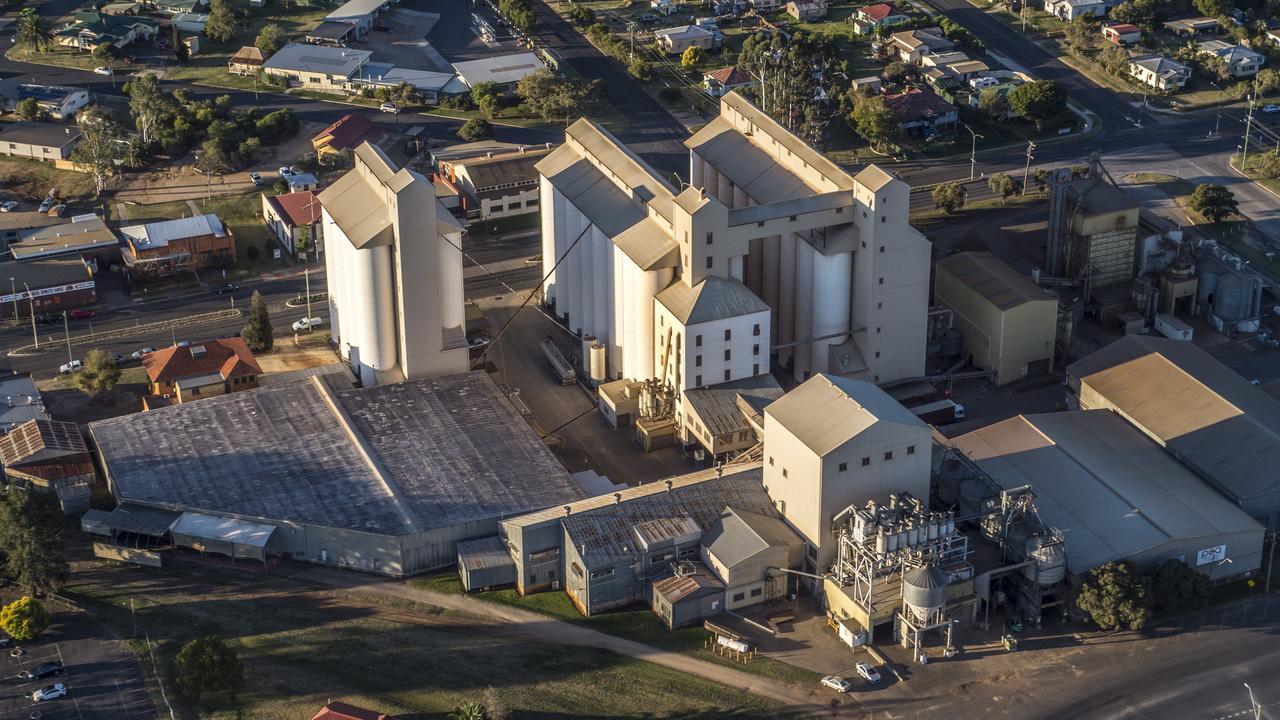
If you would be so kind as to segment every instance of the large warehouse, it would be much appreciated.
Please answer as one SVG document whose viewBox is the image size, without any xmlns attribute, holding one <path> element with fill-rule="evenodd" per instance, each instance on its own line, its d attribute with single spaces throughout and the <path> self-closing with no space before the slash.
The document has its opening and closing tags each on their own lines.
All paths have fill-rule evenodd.
<svg viewBox="0 0 1280 720">
<path fill-rule="evenodd" d="M 1260 568 L 1264 528 L 1212 489 L 1136 429 L 1112 412 L 1089 410 L 1018 416 L 956 438 L 951 442 L 1005 491 L 1031 485 L 1041 520 L 1060 531 L 1066 542 L 1068 567 L 1075 576 L 1114 560 L 1129 560 L 1145 568 L 1169 559 L 1179 559 L 1215 580 L 1251 573 Z"/>
<path fill-rule="evenodd" d="M 1177 459 L 1253 517 L 1274 526 L 1280 513 L 1280 402 L 1191 343 L 1158 337 L 1129 335 L 1067 367 L 1068 401 L 1082 409 L 1107 409 L 1116 412 L 1169 451 Z"/>
<path fill-rule="evenodd" d="M 367 388 L 353 388 L 343 375 L 316 377 L 92 423 L 90 427 L 110 489 L 122 507 L 143 507 L 179 513 L 170 530 L 177 545 L 199 548 L 247 546 L 235 554 L 259 557 L 273 555 L 401 577 L 454 563 L 457 541 L 495 534 L 500 518 L 580 500 L 583 493 L 485 373 L 476 372 Z"/>
</svg>

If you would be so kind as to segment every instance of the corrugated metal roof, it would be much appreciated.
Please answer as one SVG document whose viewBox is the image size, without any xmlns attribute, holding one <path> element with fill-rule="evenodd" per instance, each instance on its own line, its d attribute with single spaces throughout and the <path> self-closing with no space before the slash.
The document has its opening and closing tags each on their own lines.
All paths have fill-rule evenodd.
<svg viewBox="0 0 1280 720">
<path fill-rule="evenodd" d="M 698 539 L 702 534 L 702 529 L 698 524 L 688 517 L 672 517 L 668 518 L 658 518 L 637 523 L 632 529 L 641 548 L 647 551 L 658 547 L 664 544 L 677 544 Z"/>
<path fill-rule="evenodd" d="M 1280 406 L 1280 402 L 1191 343 L 1150 336 L 1129 335 L 1068 367 L 1068 374 L 1101 395 L 1129 421 L 1175 453 L 1182 460 L 1236 498 L 1243 500 L 1280 490 Z"/>
<path fill-rule="evenodd" d="M 989 252 L 961 252 L 939 260 L 936 265 L 938 270 L 946 272 L 1002 310 L 1010 309 L 1032 301 L 1056 301 L 1028 277 L 1019 273 L 1006 263 Z"/>
<path fill-rule="evenodd" d="M 886 422 L 920 428 L 928 428 L 925 423 L 873 383 L 819 373 L 765 408 L 766 422 L 770 419 L 784 427 L 820 457 L 825 455 L 878 422 Z"/>
<path fill-rule="evenodd" d="M 258 523 L 222 516 L 215 516 L 187 511 L 182 513 L 172 527 L 174 534 L 255 547 L 265 547 L 276 527 L 272 525 Z"/>
<path fill-rule="evenodd" d="M 18 426 L 0 438 L 0 458 L 6 466 L 12 466 L 33 461 L 43 461 L 71 455 L 88 454 L 88 449 L 80 432 L 79 426 L 73 423 L 37 418 Z"/>
<path fill-rule="evenodd" d="M 263 65 L 264 69 L 275 69 L 298 72 L 309 72 L 340 77 L 348 77 L 355 73 L 372 55 L 372 51 L 343 48 L 338 48 L 309 44 L 291 43 L 282 48 L 270 57 Z"/>
<path fill-rule="evenodd" d="M 747 287 L 738 281 L 714 276 L 709 276 L 692 288 L 683 282 L 676 282 L 656 295 L 656 299 L 684 325 L 694 325 L 769 311 L 769 307 Z"/>
<path fill-rule="evenodd" d="M 216 214 L 207 214 L 185 218 L 181 218 L 139 225 L 128 226 L 120 229 L 121 234 L 129 238 L 140 251 L 167 246 L 172 241 L 209 235 L 223 237 L 227 234 L 223 224 Z"/>
<path fill-rule="evenodd" d="M 685 397 L 696 415 L 712 436 L 719 436 L 744 430 L 749 428 L 743 405 L 744 401 L 753 416 L 760 416 L 767 405 L 784 396 L 782 388 L 771 374 L 766 373 L 754 377 L 686 390 Z"/>
<path fill-rule="evenodd" d="M 795 545 L 804 541 L 780 519 L 727 506 L 721 513 L 719 518 L 709 528 L 703 539 L 707 552 L 729 569 L 771 547 Z"/>
<path fill-rule="evenodd" d="M 500 84 L 514 83 L 531 74 L 546 67 L 537 53 L 528 52 L 499 56 L 486 57 L 452 64 L 455 71 L 469 87 L 486 82 L 494 82 Z"/>
<path fill-rule="evenodd" d="M 326 16 L 326 20 L 349 18 L 372 14 L 392 4 L 392 0 L 349 0 Z"/>
<path fill-rule="evenodd" d="M 505 544 L 499 536 L 490 536 L 480 539 L 457 542 L 458 563 L 469 572 L 486 569 L 505 568 L 509 567 L 514 571 L 515 565 Z"/>
<path fill-rule="evenodd" d="M 673 575 L 653 581 L 652 588 L 654 593 L 663 597 L 670 603 L 674 604 L 724 592 L 724 585 L 701 563 L 688 563 L 694 567 L 694 573 L 679 575 Z"/>
<path fill-rule="evenodd" d="M 1081 573 L 1106 562 L 1128 558 L 1172 540 L 1204 538 L 1209 545 L 1214 537 L 1232 533 L 1261 531 L 1261 526 L 1119 417 L 1109 411 L 1091 410 L 1015 417 L 956 438 L 951 442 L 1005 489 L 1030 484 L 1035 492 L 1035 503 L 1043 522 L 1061 531 L 1067 543 L 1068 564 L 1073 573 Z"/>
<path fill-rule="evenodd" d="M 181 514 L 180 512 L 136 505 L 128 503 L 121 503 L 104 520 L 107 527 L 114 531 L 128 532 L 155 537 L 161 536 L 168 532 Z"/>
</svg>

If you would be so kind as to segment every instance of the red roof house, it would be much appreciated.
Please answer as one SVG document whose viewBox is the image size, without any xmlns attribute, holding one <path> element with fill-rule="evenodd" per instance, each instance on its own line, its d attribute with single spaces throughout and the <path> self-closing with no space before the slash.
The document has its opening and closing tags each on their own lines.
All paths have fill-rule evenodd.
<svg viewBox="0 0 1280 720">
<path fill-rule="evenodd" d="M 958 120 L 958 112 L 956 107 L 930 90 L 922 90 L 918 88 L 909 88 L 901 93 L 884 96 L 885 105 L 899 117 L 903 128 L 909 131 L 919 131 L 927 134 L 935 132 L 944 133 L 953 130 Z"/>
<path fill-rule="evenodd" d="M 262 368 L 242 338 L 234 337 L 170 347 L 143 355 L 143 365 L 148 375 L 151 395 L 174 402 L 180 403 L 257 387 Z"/>
<path fill-rule="evenodd" d="M 880 22 L 893 15 L 899 15 L 903 14 L 892 5 L 887 3 L 880 3 L 863 7 L 858 9 L 858 14 L 873 22 Z"/>
<path fill-rule="evenodd" d="M 311 720 L 390 720 L 388 715 L 340 702 L 328 702 Z"/>
<path fill-rule="evenodd" d="M 314 136 L 312 140 L 313 148 L 318 156 L 353 150 L 367 140 L 373 141 L 371 137 L 376 131 L 376 125 L 363 115 L 349 114 L 344 116 Z"/>
<path fill-rule="evenodd" d="M 719 97 L 732 90 L 749 85 L 754 81 L 750 74 L 736 66 L 728 66 L 704 73 L 704 80 L 703 84 L 705 92 L 713 97 Z"/>
<path fill-rule="evenodd" d="M 307 228 L 309 233 L 310 247 L 317 250 L 322 246 L 321 206 L 313 191 L 302 191 L 270 196 L 262 195 L 262 213 L 267 226 L 290 254 L 300 254 L 299 242 L 302 228 Z"/>
</svg>

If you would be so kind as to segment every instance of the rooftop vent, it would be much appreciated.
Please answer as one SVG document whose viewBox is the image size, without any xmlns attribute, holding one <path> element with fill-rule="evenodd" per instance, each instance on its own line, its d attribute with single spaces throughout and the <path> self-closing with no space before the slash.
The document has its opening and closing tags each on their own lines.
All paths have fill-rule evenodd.
<svg viewBox="0 0 1280 720">
<path fill-rule="evenodd" d="M 205 356 L 207 352 L 205 346 L 201 345 L 197 345 L 190 348 L 191 355 L 193 359 L 200 358 Z"/>
</svg>

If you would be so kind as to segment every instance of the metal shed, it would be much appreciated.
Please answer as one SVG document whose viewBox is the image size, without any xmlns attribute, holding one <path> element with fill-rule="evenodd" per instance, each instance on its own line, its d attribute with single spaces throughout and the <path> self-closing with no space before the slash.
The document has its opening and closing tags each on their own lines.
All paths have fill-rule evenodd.
<svg viewBox="0 0 1280 720">
<path fill-rule="evenodd" d="M 458 569 L 463 588 L 468 592 L 511 586 L 516 583 L 517 573 L 515 564 L 501 538 L 496 536 L 457 543 L 458 555 Z"/>
<path fill-rule="evenodd" d="M 204 552 L 226 555 L 232 558 L 249 558 L 265 562 L 267 544 L 275 530 L 275 526 L 226 517 L 221 517 L 188 511 L 181 514 L 171 529 L 175 544 Z"/>
<path fill-rule="evenodd" d="M 677 574 L 654 581 L 652 585 L 652 609 L 670 629 L 698 623 L 704 619 L 719 614 L 724 608 L 725 587 L 701 562 L 682 562 Z"/>
</svg>

